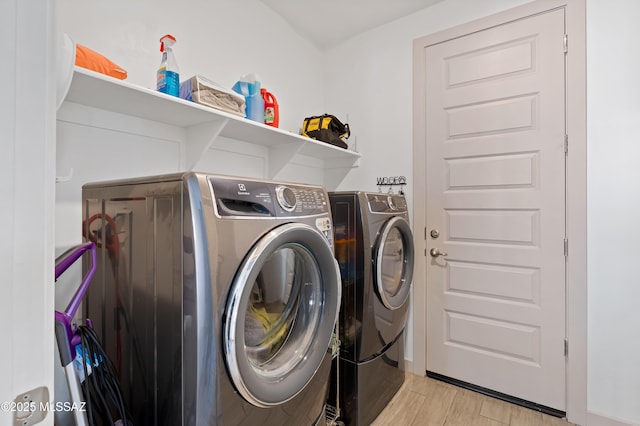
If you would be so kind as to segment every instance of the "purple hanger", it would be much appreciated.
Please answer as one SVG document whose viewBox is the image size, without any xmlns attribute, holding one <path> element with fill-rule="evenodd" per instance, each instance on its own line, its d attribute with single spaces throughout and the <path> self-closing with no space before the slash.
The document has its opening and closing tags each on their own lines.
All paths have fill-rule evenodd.
<svg viewBox="0 0 640 426">
<path fill-rule="evenodd" d="M 80 336 L 76 334 L 72 327 L 72 321 L 80 304 L 97 269 L 97 252 L 95 242 L 88 242 L 72 248 L 56 259 L 55 270 L 55 277 L 56 281 L 60 276 L 88 250 L 91 250 L 91 268 L 83 279 L 81 284 L 74 294 L 67 307 L 64 312 L 55 311 L 56 333 L 60 352 L 63 365 L 67 365 L 73 358 L 75 351 L 75 347 L 80 341 Z M 66 340 L 70 352 L 67 355 L 60 345 Z M 65 339 L 59 334 L 63 332 Z M 71 356 L 71 360 L 67 359 Z"/>
</svg>

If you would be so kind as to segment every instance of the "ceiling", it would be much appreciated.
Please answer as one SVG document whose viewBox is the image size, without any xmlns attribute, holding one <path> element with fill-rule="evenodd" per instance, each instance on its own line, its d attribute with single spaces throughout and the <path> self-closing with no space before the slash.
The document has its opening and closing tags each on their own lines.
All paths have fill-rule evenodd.
<svg viewBox="0 0 640 426">
<path fill-rule="evenodd" d="M 330 48 L 355 35 L 413 13 L 443 0 L 260 0 L 267 6 L 281 16 L 302 36 L 310 41 L 320 49 Z"/>
</svg>

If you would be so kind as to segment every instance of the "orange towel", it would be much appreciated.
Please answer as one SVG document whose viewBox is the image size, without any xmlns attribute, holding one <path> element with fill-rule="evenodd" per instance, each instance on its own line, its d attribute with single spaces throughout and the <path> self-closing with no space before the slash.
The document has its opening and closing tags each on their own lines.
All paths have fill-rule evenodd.
<svg viewBox="0 0 640 426">
<path fill-rule="evenodd" d="M 77 43 L 76 48 L 76 52 L 75 65 L 94 71 L 122 80 L 127 79 L 127 71 L 104 56 L 99 53 Z"/>
</svg>

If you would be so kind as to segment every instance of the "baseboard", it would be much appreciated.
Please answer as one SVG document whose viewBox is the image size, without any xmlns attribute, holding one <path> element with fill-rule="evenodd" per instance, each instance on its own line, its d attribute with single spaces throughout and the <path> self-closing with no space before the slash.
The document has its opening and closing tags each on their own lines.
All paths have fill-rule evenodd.
<svg viewBox="0 0 640 426">
<path fill-rule="evenodd" d="M 405 373 L 406 372 L 415 373 L 413 370 L 413 362 L 414 361 L 405 359 L 404 362 Z"/>
<path fill-rule="evenodd" d="M 587 414 L 587 426 L 640 426 L 640 424 L 627 422 L 623 420 L 617 419 L 588 411 Z"/>
</svg>

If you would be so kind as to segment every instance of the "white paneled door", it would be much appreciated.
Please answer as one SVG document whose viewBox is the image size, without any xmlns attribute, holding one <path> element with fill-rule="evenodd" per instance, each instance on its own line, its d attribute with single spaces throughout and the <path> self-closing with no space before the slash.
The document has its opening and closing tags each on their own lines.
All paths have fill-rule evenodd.
<svg viewBox="0 0 640 426">
<path fill-rule="evenodd" d="M 565 406 L 565 18 L 561 8 L 425 47 L 426 162 L 427 314 L 426 363 L 429 371 L 562 411 Z"/>
</svg>

